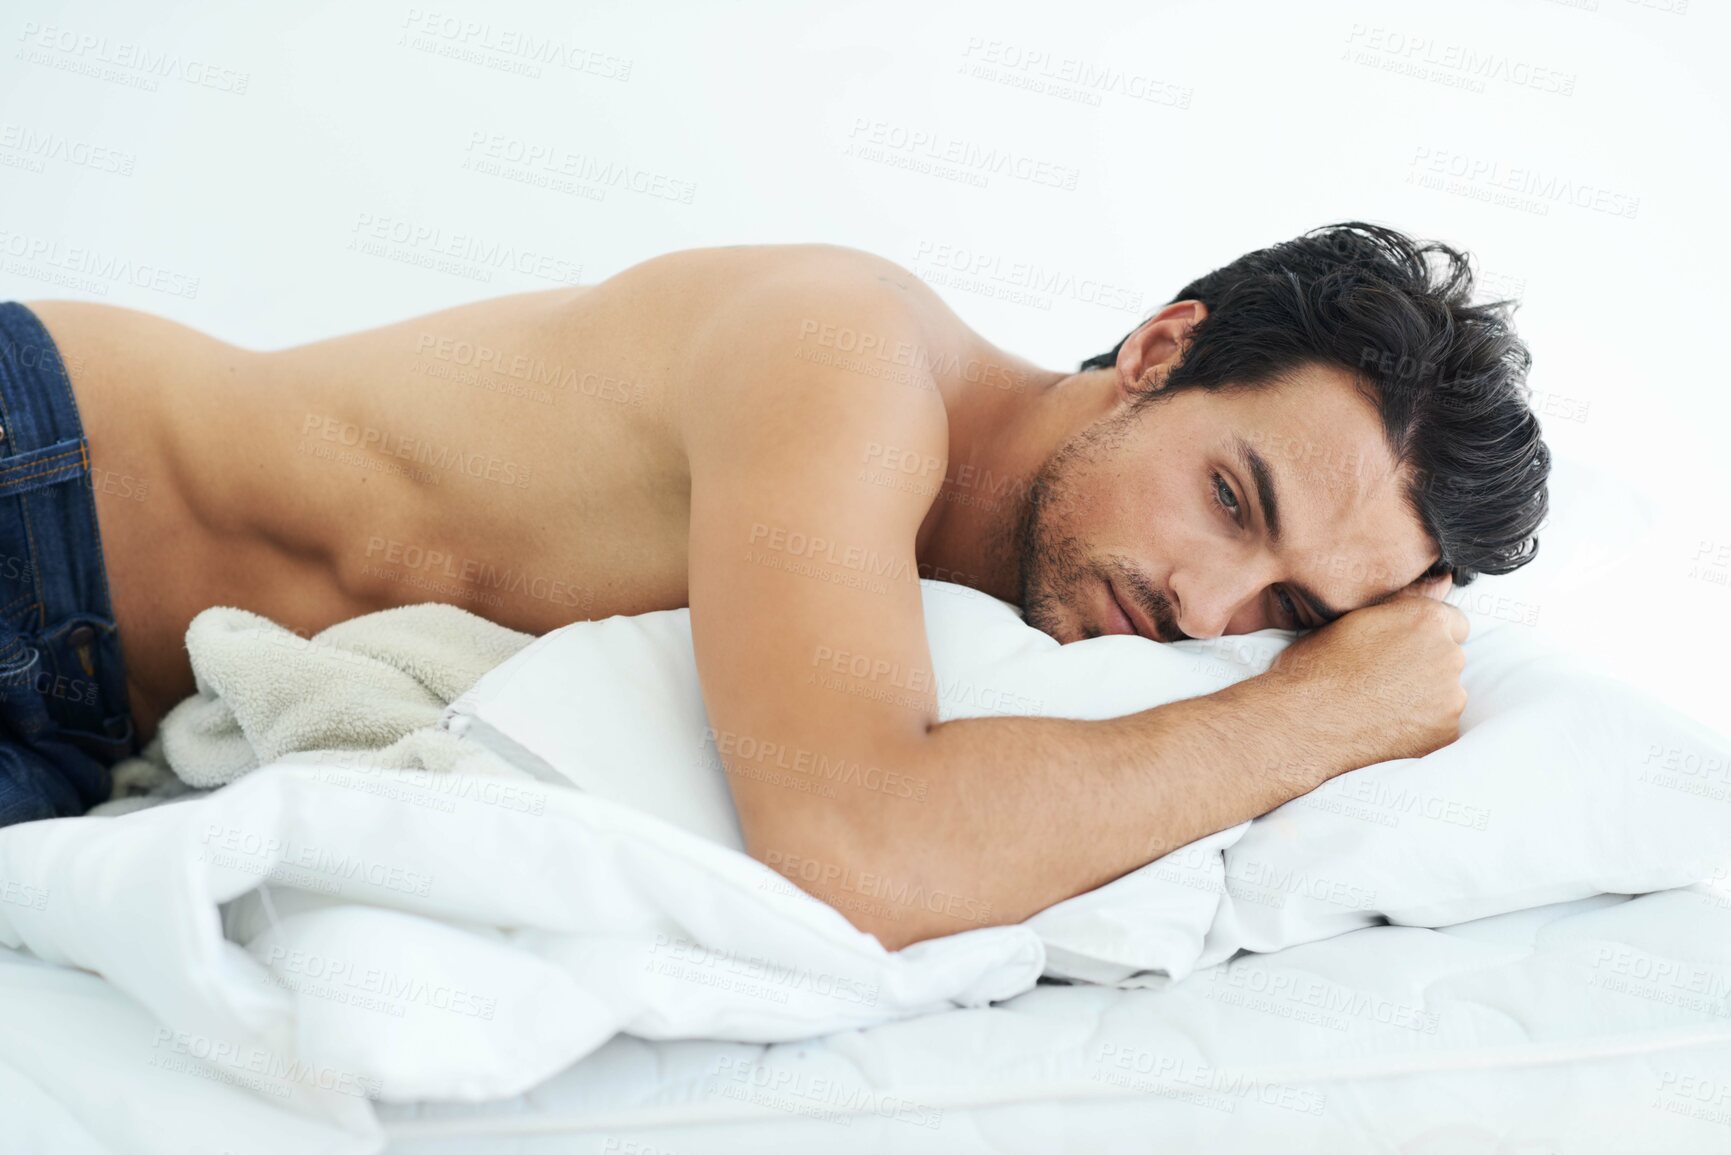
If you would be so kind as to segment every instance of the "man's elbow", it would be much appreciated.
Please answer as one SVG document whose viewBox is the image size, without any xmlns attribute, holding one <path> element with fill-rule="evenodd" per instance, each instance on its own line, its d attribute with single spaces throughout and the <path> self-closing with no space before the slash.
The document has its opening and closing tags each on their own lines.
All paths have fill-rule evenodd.
<svg viewBox="0 0 1731 1155">
<path fill-rule="evenodd" d="M 848 916 L 851 923 L 858 929 L 873 936 L 886 951 L 895 952 L 917 943 L 941 937 L 955 932 L 953 928 L 916 924 L 907 920 L 898 920 L 893 916 L 872 916 L 855 914 Z"/>
<path fill-rule="evenodd" d="M 810 896 L 834 908 L 857 929 L 874 936 L 886 950 L 896 951 L 919 942 L 1006 920 L 996 917 L 990 900 L 961 893 L 975 888 L 953 884 L 956 872 L 948 866 L 940 845 L 912 845 L 919 837 L 895 838 L 754 839 L 748 835 L 746 852 Z"/>
</svg>

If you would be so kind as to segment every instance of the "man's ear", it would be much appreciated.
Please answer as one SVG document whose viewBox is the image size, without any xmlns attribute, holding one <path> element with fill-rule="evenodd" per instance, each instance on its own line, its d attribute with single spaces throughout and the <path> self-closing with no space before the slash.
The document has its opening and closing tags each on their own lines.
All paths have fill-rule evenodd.
<svg viewBox="0 0 1731 1155">
<path fill-rule="evenodd" d="M 1127 398 L 1163 389 L 1169 369 L 1177 363 L 1191 329 L 1208 315 L 1207 307 L 1198 300 L 1184 300 L 1166 305 L 1126 338 L 1119 349 L 1116 366 L 1119 376 L 1119 387 Z"/>
</svg>

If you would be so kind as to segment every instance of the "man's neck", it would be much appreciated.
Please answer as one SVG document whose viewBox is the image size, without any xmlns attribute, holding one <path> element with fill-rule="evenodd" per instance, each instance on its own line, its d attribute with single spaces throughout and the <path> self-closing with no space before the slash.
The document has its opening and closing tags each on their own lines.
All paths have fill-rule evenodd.
<svg viewBox="0 0 1731 1155">
<path fill-rule="evenodd" d="M 941 384 L 949 414 L 950 457 L 945 479 L 922 532 L 918 555 L 922 575 L 963 583 L 1016 605 L 1021 601 L 1020 527 L 1034 480 L 1051 455 L 1073 435 L 1108 412 L 1113 393 L 1096 371 L 1078 374 L 1032 369 L 1019 376 L 1021 389 L 993 389 L 962 379 Z"/>
</svg>

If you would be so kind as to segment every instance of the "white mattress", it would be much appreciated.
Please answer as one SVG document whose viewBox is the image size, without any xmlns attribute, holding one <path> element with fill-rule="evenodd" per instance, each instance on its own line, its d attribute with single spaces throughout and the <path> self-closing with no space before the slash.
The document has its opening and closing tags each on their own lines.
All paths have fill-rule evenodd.
<svg viewBox="0 0 1731 1155">
<path fill-rule="evenodd" d="M 623 1036 L 519 1098 L 482 1104 L 375 1104 L 383 1134 L 366 1118 L 316 1120 L 252 1092 L 235 1070 L 204 1071 L 163 1044 L 156 1020 L 98 975 L 0 949 L 0 1095 L 7 1155 L 244 1154 L 268 1135 L 310 1155 L 455 1155 L 608 1152 L 645 1155 L 709 1152 L 1059 1152 L 1238 1151 L 1506 1155 L 1731 1152 L 1731 889 L 1723 882 L 1637 897 L 1603 896 L 1435 930 L 1384 925 L 1206 970 L 1164 990 L 1045 985 L 997 1006 L 937 1014 L 801 1043 L 645 1042 Z M 716 981 L 753 981 L 717 970 Z"/>
<path fill-rule="evenodd" d="M 1163 990 L 1046 985 L 992 1008 L 959 1010 L 797 1044 L 653 1043 L 622 1037 L 517 1100 L 483 1105 L 380 1105 L 392 1155 L 562 1152 L 841 1152 L 1270 1151 L 1457 1153 L 1731 1152 L 1731 891 L 1706 885 L 1640 897 L 1602 896 L 1435 930 L 1384 925 L 1206 970 Z"/>
</svg>

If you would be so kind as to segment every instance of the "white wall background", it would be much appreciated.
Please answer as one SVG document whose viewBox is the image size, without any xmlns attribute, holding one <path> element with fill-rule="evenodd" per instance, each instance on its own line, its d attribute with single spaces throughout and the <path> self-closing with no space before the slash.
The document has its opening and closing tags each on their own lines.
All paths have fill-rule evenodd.
<svg viewBox="0 0 1731 1155">
<path fill-rule="evenodd" d="M 1645 497 L 1656 519 L 1630 562 L 1538 596 L 1520 611 L 1591 659 L 1725 729 L 1731 678 L 1731 414 L 1721 346 L 1727 315 L 1727 16 L 1724 0 L 1468 0 L 1446 4 L 1324 3 L 748 3 L 352 2 L 305 0 L 275 6 L 15 0 L 0 18 L 0 296 L 95 298 L 157 312 L 253 348 L 288 345 L 569 277 L 590 283 L 659 252 L 695 245 L 824 240 L 875 250 L 928 277 L 965 319 L 993 339 L 1058 369 L 1105 349 L 1191 277 L 1248 250 L 1330 221 L 1358 216 L 1469 247 L 1501 292 L 1523 298 L 1520 325 L 1536 354 L 1532 383 L 1555 452 L 1609 472 Z M 527 271 L 438 253 L 507 245 Z M 407 239 L 366 253 L 350 247 L 370 227 Z M 1060 283 L 1024 292 L 1017 276 L 1031 265 Z M 1595 508 L 1570 511 L 1590 539 Z M 992 149 L 1019 167 L 992 170 Z"/>
</svg>

